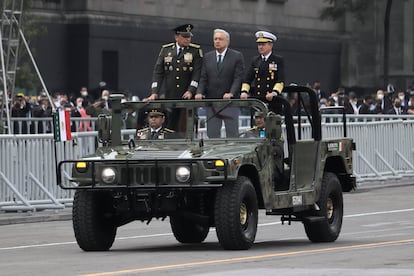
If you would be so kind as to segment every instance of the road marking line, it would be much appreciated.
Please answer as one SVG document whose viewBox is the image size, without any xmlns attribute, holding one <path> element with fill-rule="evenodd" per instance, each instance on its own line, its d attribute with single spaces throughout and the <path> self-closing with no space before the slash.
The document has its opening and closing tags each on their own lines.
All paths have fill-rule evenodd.
<svg viewBox="0 0 414 276">
<path fill-rule="evenodd" d="M 68 242 L 50 243 L 42 244 L 28 245 L 18 246 L 6 247 L 0 248 L 0 251 L 4 250 L 23 249 L 43 247 L 64 245 L 77 244 L 75 243 L 77 242 L 73 241 L 72 242 Z M 399 210 L 383 211 L 379 212 L 365 213 L 350 215 L 344 215 L 344 218 L 348 218 L 366 216 L 384 214 L 394 213 L 409 212 L 414 211 L 414 209 L 403 209 Z M 116 240 L 124 240 L 140 238 L 149 238 L 163 236 L 170 236 L 173 234 L 171 233 L 161 233 L 163 234 L 146 235 L 123 237 L 116 238 Z M 259 227 L 275 225 L 281 224 L 281 222 L 272 222 L 268 223 L 258 224 Z"/>
<path fill-rule="evenodd" d="M 314 253 L 320 253 L 336 251 L 354 249 L 360 249 L 376 247 L 383 246 L 387 246 L 399 244 L 403 244 L 414 243 L 414 239 L 409 239 L 407 240 L 399 240 L 365 244 L 353 245 L 348 246 L 332 247 L 319 249 L 305 250 L 286 252 L 277 253 L 260 255 L 255 255 L 243 257 L 222 259 L 218 259 L 207 261 L 203 261 L 186 263 L 166 265 L 147 267 L 133 269 L 113 271 L 111 272 L 101 272 L 89 274 L 82 274 L 79 276 L 94 276 L 117 275 L 141 272 L 161 270 L 179 268 L 217 264 L 230 263 L 244 261 L 248 261 L 262 259 L 266 259 L 278 257 L 282 257 L 298 255 Z"/>
<path fill-rule="evenodd" d="M 414 209 L 402 209 L 400 210 L 383 211 L 379 212 L 363 213 L 351 215 L 347 215 L 343 217 L 346 218 L 359 217 L 363 216 L 378 215 L 384 214 L 399 213 L 406 212 L 410 212 L 414 211 Z"/>
</svg>

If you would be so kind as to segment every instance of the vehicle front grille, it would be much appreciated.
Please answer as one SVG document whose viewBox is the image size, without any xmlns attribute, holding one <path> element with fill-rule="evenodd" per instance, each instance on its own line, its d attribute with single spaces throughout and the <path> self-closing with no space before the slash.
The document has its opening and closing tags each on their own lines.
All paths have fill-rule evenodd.
<svg viewBox="0 0 414 276">
<path fill-rule="evenodd" d="M 124 185 L 151 185 L 149 186 L 158 185 L 165 185 L 174 184 L 175 180 L 171 167 L 166 167 L 144 166 L 132 168 L 121 168 L 121 180 L 119 184 Z"/>
</svg>

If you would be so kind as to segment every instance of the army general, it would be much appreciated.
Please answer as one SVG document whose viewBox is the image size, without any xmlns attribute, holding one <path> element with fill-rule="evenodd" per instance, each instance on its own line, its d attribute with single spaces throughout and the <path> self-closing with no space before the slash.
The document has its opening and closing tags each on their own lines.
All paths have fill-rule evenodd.
<svg viewBox="0 0 414 276">
<path fill-rule="evenodd" d="M 174 29 L 175 35 L 174 34 L 175 42 L 169 44 L 163 45 L 156 62 L 153 73 L 151 89 L 151 95 L 143 100 L 154 100 L 160 97 L 162 93 L 165 99 L 191 99 L 198 86 L 201 72 L 203 54 L 200 45 L 192 44 L 191 41 L 193 25 L 189 24 L 185 24 Z M 164 89 L 161 92 L 161 87 L 163 85 Z"/>
</svg>

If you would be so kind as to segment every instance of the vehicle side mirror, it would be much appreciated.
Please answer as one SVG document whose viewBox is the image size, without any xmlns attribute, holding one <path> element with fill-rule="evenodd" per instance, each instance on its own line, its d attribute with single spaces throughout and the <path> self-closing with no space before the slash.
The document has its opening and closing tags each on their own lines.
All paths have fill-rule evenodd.
<svg viewBox="0 0 414 276">
<path fill-rule="evenodd" d="M 109 143 L 111 139 L 111 116 L 106 115 L 104 114 L 100 114 L 98 117 L 97 123 L 98 135 L 98 140 L 99 142 L 104 144 L 105 145 Z"/>
</svg>

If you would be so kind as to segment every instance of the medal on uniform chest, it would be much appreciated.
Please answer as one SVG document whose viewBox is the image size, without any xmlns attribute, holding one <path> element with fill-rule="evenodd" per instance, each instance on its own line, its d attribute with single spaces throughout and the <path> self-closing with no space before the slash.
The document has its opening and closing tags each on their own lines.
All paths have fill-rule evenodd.
<svg viewBox="0 0 414 276">
<path fill-rule="evenodd" d="M 269 71 L 277 71 L 278 69 L 277 64 L 274 62 L 273 62 L 269 64 Z"/>
<path fill-rule="evenodd" d="M 269 64 L 269 72 L 271 76 L 271 79 L 274 80 L 275 71 L 277 71 L 277 64 L 274 62 L 273 62 Z"/>
<path fill-rule="evenodd" d="M 187 67 L 185 65 L 183 68 L 183 71 L 187 71 Z"/>
<path fill-rule="evenodd" d="M 189 67 L 189 71 L 192 72 L 193 71 L 193 67 Z"/>
<path fill-rule="evenodd" d="M 172 54 L 171 52 L 168 52 L 167 56 L 164 57 L 164 63 L 171 63 L 172 61 L 172 57 L 173 59 Z"/>
<path fill-rule="evenodd" d="M 173 71 L 173 66 L 171 64 L 169 67 L 169 71 Z"/>
<path fill-rule="evenodd" d="M 160 134 L 159 132 L 158 139 L 164 139 L 164 134 L 162 131 Z"/>
<path fill-rule="evenodd" d="M 192 53 L 188 52 L 184 54 L 184 62 L 189 63 L 191 63 L 193 61 L 193 57 Z"/>
</svg>

